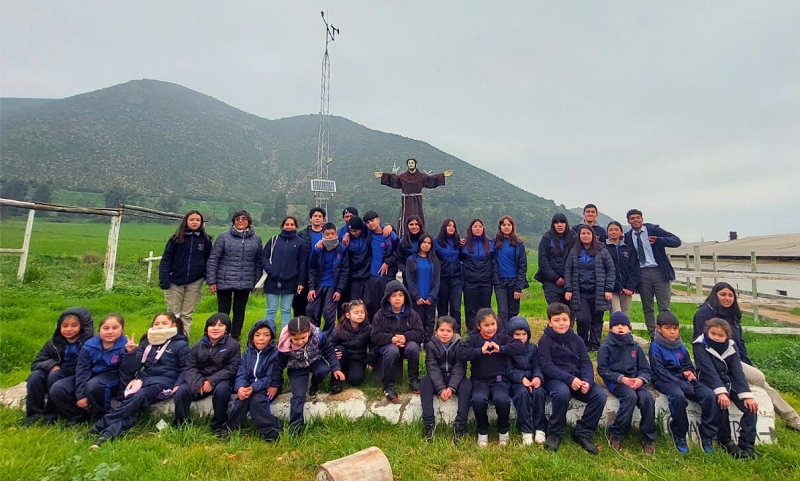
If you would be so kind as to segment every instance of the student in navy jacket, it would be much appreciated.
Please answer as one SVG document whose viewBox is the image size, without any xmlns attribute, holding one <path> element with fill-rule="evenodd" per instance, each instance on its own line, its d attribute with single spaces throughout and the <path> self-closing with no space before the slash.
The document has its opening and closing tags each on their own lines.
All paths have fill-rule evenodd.
<svg viewBox="0 0 800 481">
<path fill-rule="evenodd" d="M 530 325 L 525 317 L 515 316 L 508 321 L 506 331 L 509 336 L 520 341 L 524 345 L 524 350 L 521 354 L 514 356 L 508 356 L 506 360 L 506 374 L 511 384 L 512 397 L 517 413 L 517 426 L 522 435 L 523 445 L 531 445 L 534 440 L 541 445 L 545 442 L 545 434 L 547 423 L 545 415 L 545 391 L 543 385 L 544 378 L 540 365 L 537 346 L 531 339 Z"/>
<path fill-rule="evenodd" d="M 523 290 L 528 287 L 527 274 L 527 257 L 524 242 L 517 236 L 514 219 L 509 215 L 505 215 L 500 218 L 495 243 L 494 272 L 494 287 L 497 303 L 499 328 L 503 331 L 509 318 L 519 315 L 520 305 Z"/>
<path fill-rule="evenodd" d="M 159 265 L 159 287 L 165 291 L 165 299 L 169 310 L 177 315 L 183 324 L 184 332 L 189 333 L 194 311 L 202 296 L 202 287 L 206 274 L 206 265 L 212 249 L 212 237 L 205 231 L 203 215 L 195 209 L 187 213 L 173 236 L 169 240 L 166 245 Z"/>
<path fill-rule="evenodd" d="M 362 300 L 352 300 L 344 303 L 343 308 L 344 313 L 339 324 L 330 334 L 330 342 L 333 346 L 346 380 L 352 386 L 358 386 L 363 382 L 367 364 L 373 364 L 374 352 L 368 352 L 370 347 L 372 328 L 366 317 L 366 306 Z M 343 389 L 343 382 L 333 377 L 331 381 L 331 394 L 339 394 Z"/>
<path fill-rule="evenodd" d="M 418 313 L 423 325 L 423 342 L 427 341 L 433 335 L 440 281 L 441 271 L 439 260 L 433 249 L 434 240 L 428 233 L 420 234 L 417 250 L 406 260 L 406 282 L 414 310 Z"/>
<path fill-rule="evenodd" d="M 566 215 L 562 213 L 555 213 L 552 218 L 550 230 L 542 236 L 538 248 L 538 270 L 533 278 L 541 283 L 547 303 L 551 304 L 557 302 L 568 304 L 564 296 L 564 282 L 566 259 L 572 248 L 578 244 L 578 236 L 569 227 Z"/>
<path fill-rule="evenodd" d="M 288 215 L 282 222 L 281 233 L 271 238 L 266 244 L 261 254 L 261 259 L 263 270 L 268 276 L 263 287 L 267 298 L 266 318 L 277 320 L 277 314 L 279 306 L 281 313 L 281 322 L 285 323 L 293 317 L 291 311 L 294 296 L 302 293 L 306 281 L 308 258 L 307 243 L 302 239 L 297 237 L 297 219 Z"/>
<path fill-rule="evenodd" d="M 441 271 L 437 307 L 438 316 L 449 315 L 456 321 L 456 333 L 461 333 L 461 302 L 463 286 L 462 276 L 461 247 L 460 238 L 455 221 L 451 219 L 445 219 L 435 240 L 434 247 L 437 256 L 440 262 Z"/>
<path fill-rule="evenodd" d="M 608 237 L 605 242 L 606 249 L 610 254 L 615 266 L 615 284 L 612 299 L 612 312 L 621 311 L 629 315 L 632 297 L 641 278 L 640 269 L 636 251 L 633 247 L 625 243 L 621 224 L 615 220 L 608 224 Z"/>
<path fill-rule="evenodd" d="M 369 310 L 372 309 L 373 295 L 370 284 L 372 255 L 372 251 L 370 243 L 371 239 L 365 224 L 359 216 L 352 216 L 349 222 L 349 231 L 347 237 L 348 241 L 346 245 L 347 249 L 348 269 L 348 283 L 343 301 L 358 299 L 363 300 L 367 307 L 367 315 L 369 319 L 375 314 Z"/>
<path fill-rule="evenodd" d="M 476 314 L 480 308 L 491 308 L 492 291 L 494 280 L 494 268 L 495 242 L 486 235 L 484 223 L 479 219 L 473 219 L 468 230 L 461 253 L 463 265 L 462 273 L 466 326 L 469 333 L 476 332 Z"/>
<path fill-rule="evenodd" d="M 323 316 L 325 321 L 323 331 L 331 332 L 335 327 L 338 308 L 347 285 L 349 274 L 349 265 L 347 255 L 347 247 L 342 244 L 337 237 L 335 224 L 327 223 L 323 225 L 323 238 L 321 242 L 322 246 L 314 245 L 312 249 L 309 273 L 309 290 L 307 298 L 309 302 L 306 311 L 308 316 L 317 327 L 321 327 Z"/>
<path fill-rule="evenodd" d="M 189 420 L 191 402 L 212 395 L 213 415 L 211 421 L 211 430 L 221 434 L 228 419 L 227 412 L 234 381 L 241 359 L 239 343 L 230 337 L 231 321 L 226 313 L 215 313 L 210 316 L 205 324 L 204 336 L 192 347 L 184 372 L 184 381 L 174 394 L 175 415 L 174 424 L 179 426 Z"/>
<path fill-rule="evenodd" d="M 398 269 L 398 260 L 396 254 L 399 238 L 393 231 L 388 237 L 383 236 L 384 226 L 377 212 L 369 211 L 364 214 L 363 220 L 367 228 L 367 238 L 371 252 L 371 256 L 369 288 L 371 292 L 370 296 L 364 299 L 368 307 L 368 312 L 371 316 L 380 309 L 380 299 L 388 282 L 395 279 Z"/>
<path fill-rule="evenodd" d="M 398 271 L 403 273 L 403 280 L 406 281 L 405 275 L 406 269 L 406 262 L 408 258 L 417 252 L 421 235 L 425 233 L 425 227 L 421 218 L 416 215 L 411 215 L 406 220 L 406 225 L 401 238 L 398 241 L 396 252 L 397 257 L 396 262 Z"/>
<path fill-rule="evenodd" d="M 573 231 L 578 234 L 580 224 L 590 226 L 595 233 L 596 236 L 601 243 L 605 243 L 608 237 L 606 231 L 596 220 L 599 213 L 595 204 L 590 203 L 585 206 L 583 210 L 583 217 L 582 222 L 573 226 Z"/>
<path fill-rule="evenodd" d="M 312 207 L 309 213 L 309 220 L 310 224 L 304 229 L 300 230 L 298 228 L 297 236 L 306 243 L 306 251 L 309 255 L 307 266 L 307 270 L 310 271 L 313 252 L 313 247 L 317 245 L 323 239 L 323 227 L 326 217 L 326 210 L 320 207 Z M 306 295 L 294 295 L 292 310 L 294 316 L 307 315 L 307 309 L 308 299 Z M 310 292 L 307 284 L 305 284 L 302 293 Z M 306 271 L 305 275 L 306 283 L 309 279 L 310 273 Z"/>
</svg>

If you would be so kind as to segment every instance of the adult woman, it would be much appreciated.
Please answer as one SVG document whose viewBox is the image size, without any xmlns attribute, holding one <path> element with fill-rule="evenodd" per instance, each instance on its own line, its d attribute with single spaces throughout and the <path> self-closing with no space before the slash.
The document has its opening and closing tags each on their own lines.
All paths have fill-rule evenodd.
<svg viewBox="0 0 800 481">
<path fill-rule="evenodd" d="M 527 276 L 527 257 L 524 242 L 516 235 L 515 220 L 509 215 L 504 215 L 499 220 L 497 234 L 495 240 L 495 272 L 494 287 L 498 313 L 498 322 L 500 326 L 504 326 L 510 318 L 518 315 L 520 311 L 520 302 L 523 290 L 528 287 Z"/>
<path fill-rule="evenodd" d="M 747 383 L 760 387 L 766 391 L 772 402 L 775 410 L 790 428 L 800 431 L 800 416 L 766 381 L 763 373 L 754 366 L 749 356 L 745 342 L 742 335 L 741 310 L 738 304 L 738 298 L 734 288 L 726 282 L 718 282 L 713 288 L 711 292 L 695 314 L 693 323 L 694 333 L 692 337 L 696 338 L 704 332 L 706 322 L 712 318 L 720 318 L 726 320 L 730 325 L 732 332 L 732 339 L 740 356 Z"/>
<path fill-rule="evenodd" d="M 295 217 L 287 216 L 282 221 L 280 234 L 271 238 L 266 244 L 261 254 L 261 262 L 263 269 L 268 275 L 264 287 L 267 298 L 266 318 L 277 322 L 276 316 L 279 305 L 281 312 L 281 322 L 288 322 L 292 318 L 291 311 L 294 295 L 302 292 L 306 280 L 308 259 L 308 245 L 302 238 L 297 237 L 297 221 Z"/>
<path fill-rule="evenodd" d="M 188 335 L 191 326 L 193 313 L 201 298 L 202 287 L 206 273 L 206 265 L 212 249 L 212 237 L 205 231 L 203 218 L 199 211 L 193 210 L 185 215 L 175 233 L 167 242 L 159 267 L 159 285 L 165 292 L 165 300 L 170 311 L 176 314 L 183 326 L 184 332 Z"/>
<path fill-rule="evenodd" d="M 557 302 L 568 304 L 564 296 L 564 270 L 567 256 L 570 251 L 577 243 L 577 234 L 569 228 L 566 215 L 562 213 L 556 213 L 552 217 L 550 230 L 542 236 L 538 248 L 538 269 L 534 278 L 542 284 L 545 297 L 548 304 Z"/>
<path fill-rule="evenodd" d="M 440 317 L 446 315 L 452 316 L 456 323 L 456 333 L 461 333 L 461 300 L 463 283 L 462 282 L 462 263 L 460 259 L 461 247 L 460 238 L 455 221 L 451 219 L 445 219 L 442 224 L 438 235 L 434 243 L 435 252 L 440 261 L 440 284 L 438 298 L 437 312 Z"/>
<path fill-rule="evenodd" d="M 607 227 L 606 247 L 614 262 L 616 273 L 615 285 L 612 300 L 612 312 L 620 311 L 629 314 L 632 297 L 641 278 L 641 273 L 636 250 L 631 246 L 625 243 L 621 224 L 617 221 L 611 221 Z"/>
<path fill-rule="evenodd" d="M 262 239 L 253 231 L 251 215 L 244 209 L 233 214 L 231 228 L 220 235 L 214 244 L 207 265 L 207 282 L 211 293 L 218 296 L 218 312 L 229 314 L 233 308 L 231 337 L 238 340 L 241 334 L 247 302 L 251 291 L 260 277 L 262 270 L 260 255 L 262 248 Z"/>
<path fill-rule="evenodd" d="M 476 331 L 476 315 L 479 308 L 491 308 L 491 303 L 494 269 L 494 240 L 485 235 L 484 223 L 479 219 L 474 219 L 470 223 L 461 253 L 463 264 L 462 274 L 466 325 L 469 333 Z"/>
</svg>

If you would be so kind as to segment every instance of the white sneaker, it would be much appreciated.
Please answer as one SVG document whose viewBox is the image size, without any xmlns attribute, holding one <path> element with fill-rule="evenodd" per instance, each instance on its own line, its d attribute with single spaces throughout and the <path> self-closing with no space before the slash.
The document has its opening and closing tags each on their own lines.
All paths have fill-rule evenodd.
<svg viewBox="0 0 800 481">
<path fill-rule="evenodd" d="M 546 435 L 544 431 L 538 430 L 535 433 L 534 439 L 537 444 L 542 444 L 544 443 L 546 439 Z"/>
<path fill-rule="evenodd" d="M 478 434 L 477 443 L 479 447 L 483 448 L 488 446 L 488 434 L 484 435 Z"/>
<path fill-rule="evenodd" d="M 522 433 L 522 441 L 523 445 L 527 446 L 533 444 L 533 434 L 531 433 Z"/>
<path fill-rule="evenodd" d="M 508 433 L 500 433 L 499 436 L 499 444 L 500 446 L 504 446 L 508 445 L 510 437 Z"/>
</svg>

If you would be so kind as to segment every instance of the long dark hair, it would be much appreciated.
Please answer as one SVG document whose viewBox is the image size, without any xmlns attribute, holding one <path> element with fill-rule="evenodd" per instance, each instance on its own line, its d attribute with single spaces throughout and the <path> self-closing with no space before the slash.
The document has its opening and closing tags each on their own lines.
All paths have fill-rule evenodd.
<svg viewBox="0 0 800 481">
<path fill-rule="evenodd" d="M 742 313 L 738 301 L 738 295 L 732 285 L 726 282 L 718 282 L 712 289 L 705 302 L 710 305 L 718 315 L 729 317 L 733 317 L 736 321 L 741 322 Z M 722 306 L 718 298 L 718 292 L 724 289 L 728 289 L 733 293 L 734 299 L 733 305 L 729 308 Z"/>
<path fill-rule="evenodd" d="M 471 221 L 466 235 L 465 242 L 465 246 L 467 251 L 471 254 L 473 253 L 473 239 L 472 228 L 474 224 L 480 222 L 484 226 L 483 243 L 484 251 L 487 256 L 489 253 L 489 239 L 486 233 L 485 228 L 485 224 L 481 219 L 476 218 Z"/>
<path fill-rule="evenodd" d="M 414 255 L 418 257 L 421 250 L 422 243 L 426 239 L 430 239 L 431 245 L 431 250 L 427 254 L 428 258 L 433 265 L 436 275 L 439 275 L 440 264 L 439 260 L 434 248 L 434 240 L 432 236 L 426 232 L 423 232 L 419 238 L 417 249 Z"/>
<path fill-rule="evenodd" d="M 454 228 L 454 233 L 453 235 L 455 240 L 454 247 L 459 247 L 460 237 L 457 227 L 457 223 L 452 218 L 447 218 L 442 222 L 439 233 L 437 239 L 438 244 L 442 247 L 447 247 L 447 240 L 448 236 L 447 231 L 447 227 L 452 221 Z"/>
<path fill-rule="evenodd" d="M 203 237 L 208 240 L 211 240 L 211 236 L 205 231 L 205 223 L 203 215 L 199 211 L 195 210 L 191 210 L 185 214 L 180 224 L 172 238 L 177 244 L 182 244 L 184 241 L 184 236 L 187 230 L 189 230 L 188 225 L 188 218 L 192 215 L 196 214 L 200 216 L 201 220 L 200 228 L 196 231 Z"/>
<path fill-rule="evenodd" d="M 582 223 L 579 227 L 578 241 L 580 248 L 585 248 L 585 247 L 580 239 L 580 231 L 586 230 L 590 231 L 592 235 L 592 239 L 590 247 L 586 248 L 587 252 L 589 256 L 596 256 L 599 251 L 603 246 L 599 241 L 594 229 L 590 226 Z"/>
<path fill-rule="evenodd" d="M 516 224 L 512 216 L 508 215 L 503 215 L 500 219 L 498 223 L 498 229 L 495 240 L 496 245 L 496 249 L 499 249 L 505 239 L 509 240 L 509 247 L 515 247 L 523 241 L 516 235 Z M 508 237 L 504 236 L 500 229 L 500 227 L 504 220 L 508 220 L 512 226 L 512 230 Z"/>
<path fill-rule="evenodd" d="M 408 228 L 408 224 L 413 220 L 417 222 L 420 226 L 420 230 L 417 236 L 417 242 L 421 239 L 422 235 L 426 233 L 425 226 L 423 221 L 420 216 L 416 215 L 411 215 L 406 219 L 400 244 L 403 248 L 411 250 L 412 245 L 412 241 L 411 234 Z"/>
<path fill-rule="evenodd" d="M 553 253 L 557 256 L 565 257 L 573 247 L 577 244 L 578 240 L 577 235 L 570 228 L 566 215 L 562 213 L 557 213 L 552 216 L 550 229 L 548 233 L 553 245 Z M 563 235 L 563 251 L 562 249 L 559 240 L 560 235 L 556 232 L 554 225 L 557 223 L 565 223 L 565 231 Z"/>
</svg>

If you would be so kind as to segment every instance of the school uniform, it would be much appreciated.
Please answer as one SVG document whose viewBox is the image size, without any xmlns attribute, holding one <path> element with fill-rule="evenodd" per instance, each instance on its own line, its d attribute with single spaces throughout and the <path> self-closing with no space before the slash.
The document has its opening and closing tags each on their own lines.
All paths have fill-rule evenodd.
<svg viewBox="0 0 800 481">
<path fill-rule="evenodd" d="M 196 230 L 185 229 L 182 243 L 177 243 L 174 237 L 169 239 L 163 252 L 159 267 L 159 287 L 164 290 L 165 300 L 169 310 L 175 314 L 181 320 L 185 334 L 190 332 L 194 310 L 201 299 L 202 293 L 202 287 L 206 274 L 206 265 L 213 246 L 211 236 Z"/>
<path fill-rule="evenodd" d="M 593 255 L 581 245 L 573 248 L 566 259 L 564 285 L 565 292 L 572 292 L 572 298 L 569 303 L 570 308 L 576 312 L 578 334 L 585 343 L 588 350 L 595 351 L 600 347 L 600 340 L 602 333 L 604 311 L 611 310 L 611 302 L 605 299 L 605 292 L 614 292 L 616 276 L 614 264 L 608 251 L 602 247 Z"/>
<path fill-rule="evenodd" d="M 578 241 L 576 235 L 570 230 L 559 236 L 550 230 L 542 236 L 538 248 L 538 269 L 533 278 L 541 283 L 547 304 L 558 302 L 565 304 L 569 304 L 564 297 L 564 287 L 556 285 L 557 280 L 565 278 L 565 271 L 566 259 L 570 251 Z"/>
<path fill-rule="evenodd" d="M 501 244 L 495 244 L 494 272 L 494 287 L 498 313 L 498 328 L 502 330 L 510 318 L 519 315 L 520 309 L 520 299 L 514 299 L 514 292 L 522 293 L 529 285 L 527 279 L 527 256 L 524 243 L 520 242 L 518 245 L 511 247 L 508 239 L 504 239 Z"/>
<path fill-rule="evenodd" d="M 629 314 L 632 297 L 622 293 L 622 289 L 627 289 L 634 293 L 641 279 L 640 267 L 635 249 L 631 246 L 625 243 L 624 239 L 621 239 L 619 244 L 615 244 L 609 240 L 605 240 L 605 246 L 614 263 L 615 269 L 615 283 L 612 300 L 612 312 L 620 311 Z"/>
<path fill-rule="evenodd" d="M 467 330 L 471 333 L 476 331 L 476 319 L 477 311 L 482 308 L 491 307 L 492 289 L 494 282 L 494 261 L 495 249 L 494 240 L 482 236 L 472 238 L 472 246 L 465 245 L 461 251 L 461 257 L 463 264 L 462 272 L 464 304 Z M 488 251 L 484 245 L 484 240 L 488 242 Z"/>
<path fill-rule="evenodd" d="M 429 339 L 425 344 L 427 375 L 420 381 L 420 396 L 422 408 L 422 419 L 425 426 L 435 425 L 435 416 L 433 406 L 434 397 L 438 395 L 447 388 L 451 388 L 457 395 L 457 412 L 454 424 L 456 432 L 462 431 L 466 425 L 471 401 L 472 386 L 471 382 L 466 376 L 466 361 L 458 359 L 457 354 L 461 341 L 460 335 L 455 334 L 451 342 L 445 345 L 436 337 Z"/>
<path fill-rule="evenodd" d="M 405 286 L 399 281 L 390 281 L 386 287 L 380 309 L 373 318 L 371 336 L 372 342 L 381 358 L 381 381 L 384 387 L 391 385 L 397 381 L 394 364 L 398 362 L 402 363 L 404 356 L 408 361 L 408 372 L 409 382 L 413 384 L 417 382 L 419 378 L 420 345 L 423 341 L 423 327 L 419 316 L 413 309 L 411 305 L 411 298 Z M 389 301 L 390 294 L 397 291 L 402 291 L 406 299 L 399 313 L 394 312 Z M 392 337 L 398 334 L 404 335 L 406 339 L 405 347 L 400 348 L 391 342 Z"/>
<path fill-rule="evenodd" d="M 341 369 L 345 376 L 345 381 L 352 386 L 358 386 L 364 381 L 366 366 L 371 361 L 373 356 L 368 352 L 372 330 L 371 324 L 365 320 L 354 330 L 349 320 L 342 318 L 341 323 L 330 333 L 330 341 L 336 351 L 343 355 L 339 361 Z M 339 381 L 331 381 L 334 383 Z"/>
<path fill-rule="evenodd" d="M 541 370 L 538 353 L 538 347 L 532 342 L 531 337 L 530 325 L 525 317 L 515 316 L 510 319 L 506 328 L 506 333 L 513 337 L 514 332 L 519 329 L 523 329 L 527 334 L 528 338 L 524 344 L 522 353 L 514 356 L 507 356 L 506 363 L 506 376 L 511 384 L 511 394 L 517 414 L 517 427 L 521 433 L 533 433 L 537 431 L 546 431 L 547 425 L 545 414 L 545 401 L 544 376 Z M 530 391 L 522 383 L 523 377 L 531 381 L 535 378 L 540 378 L 541 386 Z"/>
<path fill-rule="evenodd" d="M 309 303 L 306 295 L 309 290 L 310 272 L 314 246 L 323 238 L 323 230 L 315 231 L 310 224 L 304 229 L 297 231 L 297 237 L 304 241 L 306 245 L 306 251 L 309 255 L 307 267 L 307 271 L 305 274 L 306 283 L 300 295 L 294 296 L 292 308 L 293 316 L 296 317 L 303 315 L 307 315 L 307 307 Z"/>
<path fill-rule="evenodd" d="M 263 270 L 268 276 L 264 284 L 264 289 L 267 299 L 266 318 L 277 319 L 277 314 L 279 307 L 281 312 L 281 322 L 285 324 L 292 318 L 291 312 L 293 300 L 299 286 L 304 286 L 307 280 L 308 268 L 308 254 L 306 241 L 297 236 L 296 231 L 282 230 L 280 234 L 271 238 L 266 244 L 261 253 L 261 261 Z M 305 296 L 305 291 L 300 293 Z"/>
<path fill-rule="evenodd" d="M 449 315 L 456 320 L 456 333 L 461 333 L 461 300 L 463 290 L 461 252 L 460 240 L 454 236 L 448 236 L 443 247 L 438 240 L 434 240 L 434 249 L 440 262 L 440 280 L 437 307 L 438 316 Z"/>
<path fill-rule="evenodd" d="M 358 238 L 350 233 L 349 242 L 347 248 L 348 271 L 349 273 L 347 287 L 343 301 L 356 300 L 360 300 L 364 301 L 366 307 L 368 320 L 374 315 L 373 309 L 373 293 L 370 287 L 372 250 L 370 246 L 370 239 L 366 231 L 361 231 L 362 233 Z"/>
<path fill-rule="evenodd" d="M 417 253 L 407 258 L 406 265 L 406 283 L 411 298 L 412 306 L 419 316 L 423 325 L 423 343 L 432 337 L 435 323 L 440 281 L 440 264 L 432 250 L 427 257 L 421 257 Z M 421 299 L 431 301 L 430 305 L 426 304 L 420 305 L 416 302 Z"/>
<path fill-rule="evenodd" d="M 375 314 L 380 308 L 380 300 L 388 282 L 395 279 L 398 269 L 398 263 L 396 252 L 399 239 L 396 233 L 392 232 L 389 237 L 384 237 L 382 233 L 367 232 L 367 238 L 371 252 L 369 287 L 371 294 L 364 302 L 370 302 L 368 309 L 368 313 Z M 388 270 L 386 274 L 380 274 L 380 269 L 385 262 L 388 266 Z M 382 231 L 384 227 L 382 223 L 380 227 Z"/>
<path fill-rule="evenodd" d="M 332 331 L 336 325 L 337 313 L 341 300 L 346 288 L 349 276 L 349 264 L 346 247 L 340 243 L 336 248 L 329 250 L 325 247 L 319 248 L 315 246 L 312 250 L 309 273 L 308 289 L 315 291 L 316 297 L 306 306 L 306 312 L 317 327 L 322 327 L 323 316 L 325 321 L 323 331 L 327 333 Z M 333 297 L 337 292 L 340 296 L 340 301 L 334 301 Z"/>
</svg>

